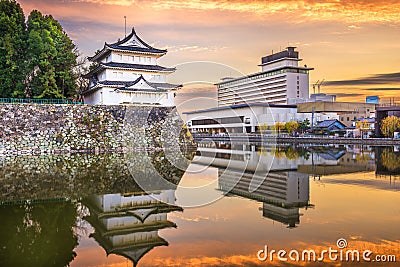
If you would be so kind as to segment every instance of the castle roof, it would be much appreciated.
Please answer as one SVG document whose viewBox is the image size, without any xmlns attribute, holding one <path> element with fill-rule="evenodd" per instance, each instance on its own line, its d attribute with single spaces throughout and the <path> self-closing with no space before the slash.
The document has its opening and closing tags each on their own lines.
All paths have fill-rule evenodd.
<svg viewBox="0 0 400 267">
<path fill-rule="evenodd" d="M 145 42 L 138 36 L 132 27 L 132 32 L 127 36 L 123 39 L 111 44 L 105 43 L 103 49 L 98 52 L 92 57 L 87 58 L 91 61 L 95 61 L 100 59 L 107 55 L 111 51 L 116 51 L 129 52 L 143 54 L 148 54 L 159 55 L 161 56 L 168 52 L 167 50 L 154 48 Z"/>
<path fill-rule="evenodd" d="M 84 78 L 89 78 L 96 73 L 97 73 L 102 70 L 107 69 L 128 70 L 135 70 L 153 72 L 173 72 L 177 69 L 173 68 L 169 68 L 157 65 L 132 64 L 128 63 L 120 63 L 112 62 L 104 63 L 100 62 L 96 67 L 86 74 L 81 76 Z"/>
<path fill-rule="evenodd" d="M 147 81 L 141 74 L 136 80 L 132 81 L 109 81 L 107 80 L 103 81 L 99 81 L 95 79 L 90 79 L 95 85 L 81 93 L 84 94 L 88 92 L 96 89 L 103 86 L 116 88 L 115 90 L 123 91 L 140 92 L 168 92 L 168 90 L 175 90 L 182 87 L 182 85 L 179 85 L 167 83 L 154 83 Z"/>
</svg>

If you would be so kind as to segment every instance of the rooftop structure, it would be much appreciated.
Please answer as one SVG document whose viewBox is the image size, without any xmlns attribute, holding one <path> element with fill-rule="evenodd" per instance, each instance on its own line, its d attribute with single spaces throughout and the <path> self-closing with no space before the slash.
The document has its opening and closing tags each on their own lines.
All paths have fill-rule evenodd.
<svg viewBox="0 0 400 267">
<path fill-rule="evenodd" d="M 175 92 L 182 86 L 173 84 L 167 83 L 166 76 L 174 72 L 175 68 L 164 67 L 157 64 L 157 60 L 166 54 L 168 50 L 157 49 L 144 42 L 136 33 L 133 27 L 132 32 L 123 39 L 111 44 L 105 43 L 103 48 L 93 56 L 88 58 L 91 62 L 95 63 L 95 67 L 82 77 L 89 79 L 89 85 L 87 89 L 82 92 L 86 104 L 104 104 L 108 105 L 123 104 L 140 104 L 151 105 L 174 106 L 174 102 Z"/>
</svg>

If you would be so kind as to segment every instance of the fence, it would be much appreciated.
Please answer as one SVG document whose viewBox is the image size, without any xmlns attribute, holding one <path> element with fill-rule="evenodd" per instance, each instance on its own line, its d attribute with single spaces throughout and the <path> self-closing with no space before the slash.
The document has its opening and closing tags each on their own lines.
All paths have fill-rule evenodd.
<svg viewBox="0 0 400 267">
<path fill-rule="evenodd" d="M 82 102 L 74 101 L 67 99 L 46 99 L 18 98 L 0 98 L 0 104 L 85 104 Z"/>
</svg>

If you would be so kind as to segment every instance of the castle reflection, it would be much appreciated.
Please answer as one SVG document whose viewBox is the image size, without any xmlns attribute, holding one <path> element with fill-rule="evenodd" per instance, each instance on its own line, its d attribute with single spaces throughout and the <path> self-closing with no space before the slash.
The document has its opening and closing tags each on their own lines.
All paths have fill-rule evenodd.
<svg viewBox="0 0 400 267">
<path fill-rule="evenodd" d="M 95 232 L 91 235 L 105 250 L 108 255 L 112 253 L 130 259 L 136 266 L 139 261 L 144 255 L 157 246 L 167 246 L 169 243 L 158 235 L 158 231 L 165 228 L 177 227 L 175 223 L 168 220 L 168 213 L 175 211 L 184 211 L 181 207 L 175 205 L 175 190 L 165 190 L 151 193 L 145 193 L 141 192 L 123 195 L 119 194 L 99 195 L 88 197 L 82 203 L 89 208 L 90 216 L 83 218 L 87 221 L 95 228 Z"/>
</svg>

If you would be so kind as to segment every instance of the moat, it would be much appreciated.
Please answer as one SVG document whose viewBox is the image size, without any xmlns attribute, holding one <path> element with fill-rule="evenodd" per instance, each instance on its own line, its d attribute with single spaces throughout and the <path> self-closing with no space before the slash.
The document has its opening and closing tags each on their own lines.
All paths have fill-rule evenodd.
<svg viewBox="0 0 400 267">
<path fill-rule="evenodd" d="M 87 154 L 83 153 L 33 156 L 4 156 L 0 158 L 0 215 L 2 219 L 0 234 L 0 266 L 254 266 L 282 266 L 282 261 L 259 261 L 256 253 L 266 245 L 272 249 L 321 250 L 328 247 L 335 247 L 338 239 L 345 238 L 349 249 L 370 250 L 376 255 L 393 255 L 400 261 L 400 205 L 400 147 L 378 147 L 351 145 L 267 145 L 204 141 L 199 143 L 197 151 L 180 153 L 166 151 Z M 334 266 L 372 264 L 363 262 L 329 262 Z M 316 266 L 312 261 L 299 263 L 289 262 L 287 266 L 305 265 Z M 397 266 L 395 262 L 385 262 L 378 266 Z"/>
</svg>

